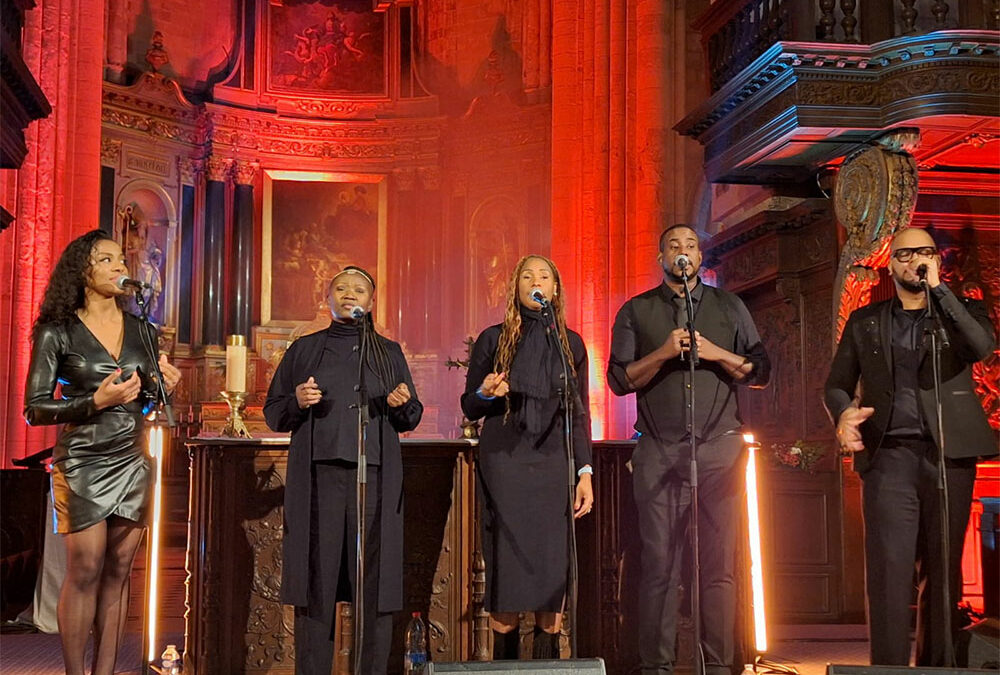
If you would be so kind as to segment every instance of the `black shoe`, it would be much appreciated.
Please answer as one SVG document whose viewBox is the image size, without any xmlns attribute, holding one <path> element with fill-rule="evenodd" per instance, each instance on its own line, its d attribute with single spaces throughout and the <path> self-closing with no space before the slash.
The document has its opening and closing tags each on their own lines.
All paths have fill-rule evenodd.
<svg viewBox="0 0 1000 675">
<path fill-rule="evenodd" d="M 549 633 L 545 631 L 538 626 L 535 626 L 533 635 L 532 656 L 533 659 L 560 659 L 560 654 L 559 643 L 560 633 Z"/>
<path fill-rule="evenodd" d="M 516 628 L 507 633 L 502 633 L 493 629 L 493 660 L 519 660 L 520 632 L 518 628 Z"/>
</svg>

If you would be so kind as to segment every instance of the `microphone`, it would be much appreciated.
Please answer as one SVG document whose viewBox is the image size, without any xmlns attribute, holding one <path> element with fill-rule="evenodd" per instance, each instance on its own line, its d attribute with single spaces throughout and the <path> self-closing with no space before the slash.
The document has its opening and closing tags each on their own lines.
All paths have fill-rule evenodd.
<svg viewBox="0 0 1000 675">
<path fill-rule="evenodd" d="M 548 301 L 542 292 L 540 288 L 533 288 L 530 294 L 531 299 L 539 304 L 544 308 L 548 305 Z"/>
<path fill-rule="evenodd" d="M 137 290 L 142 290 L 152 288 L 149 284 L 136 279 L 129 278 L 123 275 L 124 276 L 119 277 L 116 284 L 120 289 L 124 290 L 130 288 Z"/>
<path fill-rule="evenodd" d="M 925 280 L 928 270 L 927 264 L 922 264 L 917 267 L 916 274 L 920 280 Z"/>
<path fill-rule="evenodd" d="M 351 318 L 355 320 L 361 320 L 365 316 L 366 312 L 362 307 L 356 305 L 351 308 L 350 313 Z"/>
<path fill-rule="evenodd" d="M 682 270 L 684 270 L 691 266 L 691 261 L 689 257 L 684 254 L 680 254 L 675 258 L 674 263 L 676 266 Z"/>
</svg>

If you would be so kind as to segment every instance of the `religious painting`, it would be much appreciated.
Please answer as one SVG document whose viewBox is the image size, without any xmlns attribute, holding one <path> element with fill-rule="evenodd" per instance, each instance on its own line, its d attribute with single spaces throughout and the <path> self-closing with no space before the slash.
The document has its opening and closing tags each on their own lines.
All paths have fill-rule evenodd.
<svg viewBox="0 0 1000 675">
<path fill-rule="evenodd" d="M 266 170 L 264 174 L 262 276 L 262 324 L 296 326 L 315 321 L 320 329 L 329 323 L 329 310 L 326 300 L 327 286 L 332 277 L 347 265 L 357 265 L 369 270 L 377 279 L 382 278 L 385 268 L 386 186 L 385 175 Z M 376 320 L 384 324 L 383 290 L 380 286 L 376 295 Z"/>
<path fill-rule="evenodd" d="M 386 51 L 385 14 L 374 12 L 372 0 L 270 0 L 268 7 L 269 86 L 271 90 L 338 95 L 384 95 L 386 91 Z"/>
<path fill-rule="evenodd" d="M 467 276 L 470 285 L 467 332 L 471 333 L 489 325 L 503 320 L 509 281 L 517 262 L 525 249 L 523 208 L 508 197 L 500 196 L 487 199 L 477 207 L 472 215 L 468 233 L 469 252 Z"/>
</svg>

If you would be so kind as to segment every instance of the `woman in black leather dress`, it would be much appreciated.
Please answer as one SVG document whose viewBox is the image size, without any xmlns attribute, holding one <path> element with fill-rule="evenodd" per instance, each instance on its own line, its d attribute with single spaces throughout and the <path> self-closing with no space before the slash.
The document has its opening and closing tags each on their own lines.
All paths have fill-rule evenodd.
<svg viewBox="0 0 1000 675">
<path fill-rule="evenodd" d="M 142 532 L 152 475 L 143 433 L 144 415 L 155 402 L 155 371 L 142 342 L 146 337 L 156 349 L 156 330 L 122 309 L 124 292 L 116 282 L 127 273 L 121 246 L 97 229 L 70 242 L 52 273 L 33 332 L 33 348 L 25 395 L 25 416 L 30 425 L 62 424 L 53 453 L 52 482 L 55 523 L 67 546 L 67 571 L 59 599 L 58 616 L 66 673 L 73 675 L 85 673 L 84 650 L 92 627 L 95 645 L 92 672 L 96 675 L 112 674 L 128 611 L 130 570 Z M 181 375 L 162 355 L 158 358 L 167 393 L 172 392 Z M 59 398 L 55 397 L 57 384 L 62 386 Z"/>
</svg>

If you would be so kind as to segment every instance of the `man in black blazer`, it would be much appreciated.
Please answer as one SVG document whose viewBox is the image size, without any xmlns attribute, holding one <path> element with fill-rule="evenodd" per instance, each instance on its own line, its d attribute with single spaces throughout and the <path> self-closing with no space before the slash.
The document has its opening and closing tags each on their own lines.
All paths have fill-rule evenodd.
<svg viewBox="0 0 1000 675">
<path fill-rule="evenodd" d="M 897 297 L 858 309 L 848 319 L 825 386 L 825 403 L 835 423 L 842 451 L 854 453 L 855 467 L 863 481 L 868 612 L 872 665 L 910 665 L 909 608 L 912 597 L 914 562 L 918 579 L 917 666 L 946 666 L 944 648 L 941 541 L 937 459 L 941 435 L 937 427 L 929 331 L 934 327 L 927 317 L 927 298 L 920 281 L 924 275 L 941 324 L 941 384 L 949 530 L 948 577 L 953 608 L 961 596 L 961 554 L 970 512 L 977 457 L 997 454 L 997 439 L 977 398 L 971 374 L 972 365 L 990 355 L 994 347 L 993 328 L 982 302 L 958 298 L 939 279 L 940 256 L 928 232 L 913 228 L 900 231 L 892 241 L 890 267 Z"/>
</svg>

